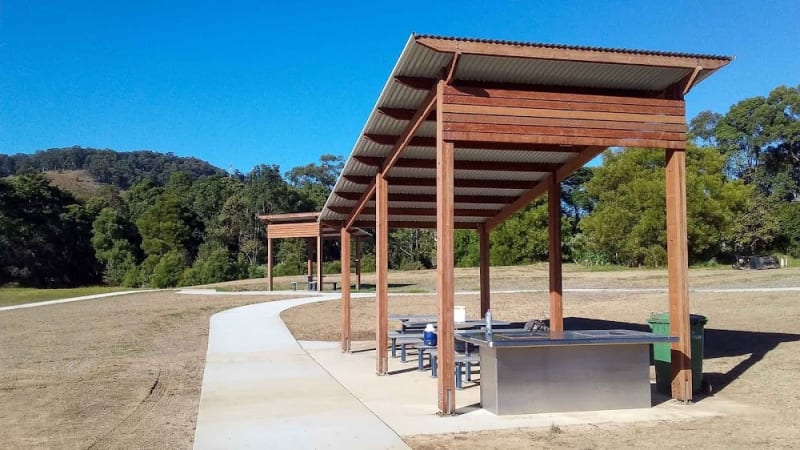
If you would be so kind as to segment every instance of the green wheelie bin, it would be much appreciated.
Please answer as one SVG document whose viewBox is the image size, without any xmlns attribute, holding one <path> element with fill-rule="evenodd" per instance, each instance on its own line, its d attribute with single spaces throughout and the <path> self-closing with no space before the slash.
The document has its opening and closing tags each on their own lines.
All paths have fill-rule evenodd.
<svg viewBox="0 0 800 450">
<path fill-rule="evenodd" d="M 699 392 L 706 389 L 703 380 L 704 330 L 707 320 L 706 316 L 690 314 L 692 374 L 692 392 Z M 653 344 L 653 352 L 656 377 L 656 388 L 658 392 L 669 395 L 671 391 L 671 345 L 667 343 Z M 670 328 L 669 313 L 651 314 L 651 316 L 647 321 L 653 333 L 659 335 L 670 336 Z"/>
</svg>

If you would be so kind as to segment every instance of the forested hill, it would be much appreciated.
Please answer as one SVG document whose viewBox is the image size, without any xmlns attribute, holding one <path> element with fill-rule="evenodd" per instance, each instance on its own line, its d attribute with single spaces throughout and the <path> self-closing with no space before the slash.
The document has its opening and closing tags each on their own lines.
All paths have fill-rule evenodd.
<svg viewBox="0 0 800 450">
<path fill-rule="evenodd" d="M 160 185 L 166 184 L 172 174 L 178 172 L 186 173 L 193 179 L 199 179 L 218 174 L 224 174 L 223 170 L 197 158 L 189 157 L 178 157 L 171 153 L 161 153 L 150 151 L 119 152 L 108 149 L 97 149 L 75 146 L 66 148 L 57 148 L 38 151 L 32 155 L 24 154 L 7 155 L 0 153 L 0 178 L 27 171 L 85 170 L 99 183 L 111 184 L 124 190 L 144 179 L 149 179 Z"/>
</svg>

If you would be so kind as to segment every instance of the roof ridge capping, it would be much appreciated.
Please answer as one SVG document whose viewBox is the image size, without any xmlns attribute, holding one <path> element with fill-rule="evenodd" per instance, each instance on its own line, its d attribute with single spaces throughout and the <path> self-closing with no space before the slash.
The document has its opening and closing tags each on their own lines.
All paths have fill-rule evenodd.
<svg viewBox="0 0 800 450">
<path fill-rule="evenodd" d="M 731 56 L 647 50 L 585 46 L 517 41 L 430 35 L 413 33 L 413 38 L 416 43 L 440 52 L 453 52 L 457 51 L 467 54 L 482 54 L 488 56 L 492 54 L 486 52 L 486 46 L 492 46 L 499 52 L 494 56 L 510 56 L 549 59 L 553 59 L 555 55 L 552 51 L 581 52 L 588 52 L 637 56 L 650 56 L 670 58 L 696 59 L 710 65 L 703 65 L 704 69 L 716 69 L 728 64 L 735 59 Z M 608 60 L 607 63 L 638 64 L 634 61 Z M 538 55 L 536 54 L 535 49 L 548 50 Z M 518 54 L 514 54 L 513 49 L 519 49 Z M 556 59 L 573 59 L 569 57 Z M 505 50 L 501 47 L 511 47 Z M 603 62 L 598 59 L 593 62 Z M 574 53 L 568 56 L 575 57 Z"/>
</svg>

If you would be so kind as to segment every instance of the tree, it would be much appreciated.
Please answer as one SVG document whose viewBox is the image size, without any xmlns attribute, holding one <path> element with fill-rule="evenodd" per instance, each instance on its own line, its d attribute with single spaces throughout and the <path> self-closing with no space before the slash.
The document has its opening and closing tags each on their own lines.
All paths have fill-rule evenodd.
<svg viewBox="0 0 800 450">
<path fill-rule="evenodd" d="M 716 131 L 717 125 L 722 117 L 721 114 L 707 110 L 701 112 L 690 121 L 688 128 L 687 138 L 696 145 L 701 146 L 705 146 L 716 147 Z"/>
<path fill-rule="evenodd" d="M 300 193 L 302 197 L 310 201 L 311 209 L 317 211 L 321 210 L 327 198 L 330 194 L 344 165 L 344 157 L 335 155 L 325 154 L 320 157 L 320 164 L 312 163 L 305 166 L 295 167 L 286 174 L 290 184 Z"/>
<path fill-rule="evenodd" d="M 150 278 L 150 283 L 153 287 L 160 288 L 172 287 L 177 285 L 187 265 L 184 255 L 179 252 L 174 250 L 168 252 L 158 259 L 152 271 L 152 275 Z"/>
<path fill-rule="evenodd" d="M 458 267 L 473 267 L 478 266 L 480 261 L 478 236 L 475 231 L 469 230 L 455 229 L 454 241 L 455 265 Z"/>
<path fill-rule="evenodd" d="M 508 265 L 529 264 L 535 261 L 546 260 L 548 255 L 548 213 L 546 198 L 539 199 L 521 211 L 512 216 L 496 228 L 490 235 L 490 264 L 495 265 Z"/>
<path fill-rule="evenodd" d="M 163 192 L 163 188 L 159 187 L 150 179 L 146 178 L 137 183 L 128 190 L 123 197 L 129 213 L 129 219 L 133 222 L 137 221 L 146 210 L 153 205 L 156 200 Z"/>
<path fill-rule="evenodd" d="M 591 212 L 593 205 L 591 200 L 585 189 L 585 185 L 592 178 L 593 174 L 591 168 L 584 167 L 579 169 L 561 183 L 561 195 L 562 213 L 568 220 L 570 224 L 570 235 L 574 235 L 578 233 L 578 224 L 583 217 Z"/>
<path fill-rule="evenodd" d="M 780 86 L 772 91 L 768 97 L 754 97 L 743 100 L 733 106 L 719 121 L 715 129 L 715 133 L 720 149 L 728 158 L 728 166 L 731 174 L 755 186 L 766 196 L 773 195 L 775 190 L 781 190 L 788 200 L 800 200 L 800 87 L 792 87 Z M 779 178 L 781 185 L 777 187 L 773 179 L 780 174 L 787 175 Z"/>
<path fill-rule="evenodd" d="M 587 192 L 596 204 L 593 212 L 582 220 L 580 227 L 586 238 L 583 243 L 590 255 L 602 255 L 599 259 L 618 264 L 633 266 L 658 266 L 666 264 L 666 232 L 664 170 L 664 153 L 658 150 L 633 148 L 619 151 L 608 152 L 604 155 L 603 166 L 596 168 L 594 176 L 586 185 Z M 687 230 L 690 261 L 700 261 L 718 253 L 725 239 L 733 234 L 734 218 L 745 212 L 749 190 L 741 181 L 729 181 L 722 172 L 725 159 L 713 149 L 690 146 L 687 150 Z"/>
<path fill-rule="evenodd" d="M 159 257 L 171 252 L 183 255 L 186 262 L 191 261 L 196 253 L 200 243 L 197 230 L 202 227 L 194 213 L 176 195 L 166 192 L 157 198 L 154 204 L 144 212 L 136 222 L 137 227 L 142 237 L 142 248 L 148 257 Z"/>
<path fill-rule="evenodd" d="M 207 229 L 211 227 L 215 219 L 220 215 L 223 206 L 228 199 L 242 191 L 243 187 L 243 183 L 235 178 L 220 175 L 216 175 L 194 182 L 191 189 L 191 200 L 192 208 L 198 216 L 201 221 L 205 224 Z"/>
<path fill-rule="evenodd" d="M 91 242 L 96 257 L 104 266 L 103 272 L 106 283 L 113 285 L 119 285 L 123 283 L 126 274 L 135 267 L 139 258 L 138 244 L 141 240 L 133 224 L 111 207 L 107 207 L 102 210 L 95 220 L 92 226 L 93 232 Z"/>
<path fill-rule="evenodd" d="M 231 259 L 230 254 L 227 249 L 213 243 L 205 243 L 200 248 L 197 258 L 190 269 L 188 269 L 181 275 L 180 282 L 181 285 L 193 285 L 215 283 L 239 278 L 243 270 L 235 261 Z"/>
<path fill-rule="evenodd" d="M 782 251 L 800 259 L 800 202 L 792 202 L 790 203 L 783 203 L 779 205 L 777 213 L 778 225 L 780 232 L 778 239 L 778 246 Z"/>
<path fill-rule="evenodd" d="M 15 282 L 25 286 L 42 287 L 56 287 L 97 282 L 96 262 L 89 244 L 90 228 L 93 217 L 72 195 L 53 186 L 41 172 L 26 172 L 7 181 L 0 181 L 0 229 L 0 284 Z"/>
<path fill-rule="evenodd" d="M 389 263 L 391 267 L 403 270 L 428 269 L 434 267 L 436 246 L 435 237 L 435 233 L 433 230 L 411 229 L 398 229 L 389 234 Z"/>
</svg>

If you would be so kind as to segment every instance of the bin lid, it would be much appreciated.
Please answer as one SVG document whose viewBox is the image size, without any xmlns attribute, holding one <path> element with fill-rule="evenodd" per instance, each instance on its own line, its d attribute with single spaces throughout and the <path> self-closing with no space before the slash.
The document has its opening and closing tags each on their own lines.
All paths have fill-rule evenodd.
<svg viewBox="0 0 800 450">
<path fill-rule="evenodd" d="M 650 324 L 670 324 L 668 312 L 657 313 L 653 313 L 647 321 Z M 703 325 L 707 324 L 707 317 L 702 315 L 694 314 L 690 314 L 690 326 Z"/>
</svg>

